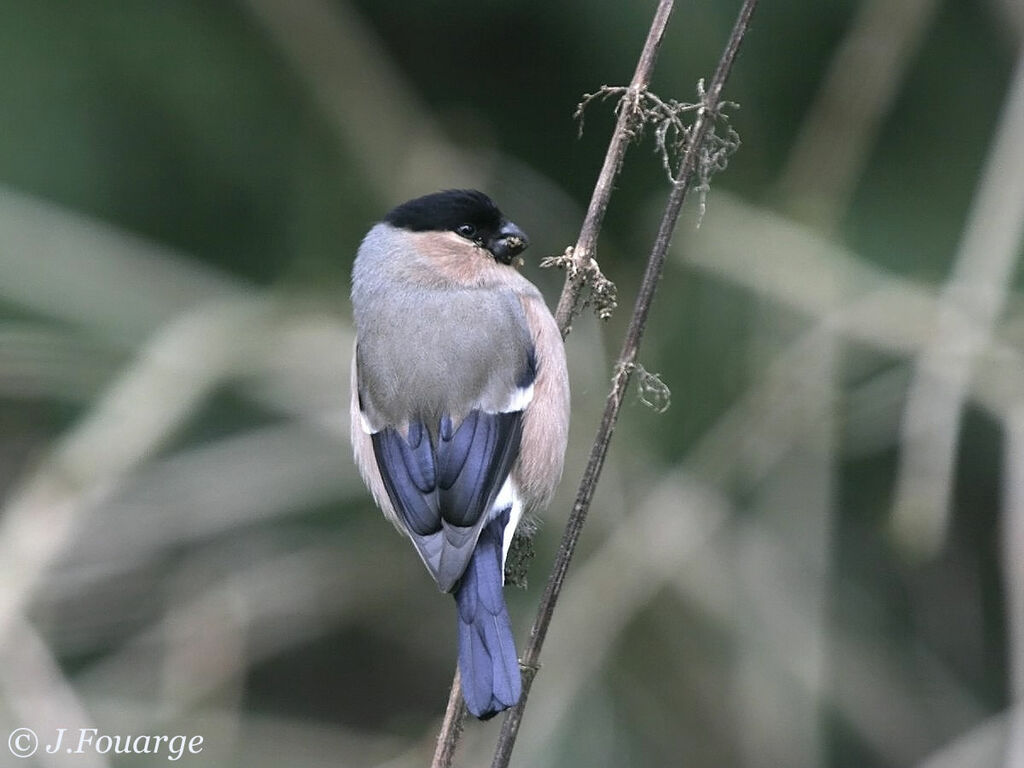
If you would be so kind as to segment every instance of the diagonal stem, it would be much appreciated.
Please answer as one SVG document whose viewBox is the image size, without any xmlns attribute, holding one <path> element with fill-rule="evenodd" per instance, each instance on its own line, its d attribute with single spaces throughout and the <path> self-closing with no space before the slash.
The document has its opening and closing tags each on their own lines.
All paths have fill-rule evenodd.
<svg viewBox="0 0 1024 768">
<path fill-rule="evenodd" d="M 457 745 L 462 732 L 466 711 L 462 693 L 460 671 L 456 668 L 443 721 L 439 732 L 434 756 L 430 768 L 448 768 L 452 763 Z"/>
<path fill-rule="evenodd" d="M 674 0 L 661 0 L 657 8 L 631 82 L 619 105 L 618 119 L 575 246 L 572 252 L 573 269 L 565 282 L 555 314 L 555 318 L 564 337 L 569 333 L 572 320 L 578 312 L 586 277 L 597 264 L 594 258 L 598 237 L 614 186 L 614 182 L 621 169 L 626 151 L 633 136 L 635 117 L 634 109 L 650 82 L 656 60 L 674 4 Z"/>
<path fill-rule="evenodd" d="M 519 702 L 505 717 L 491 768 L 507 768 L 517 736 L 528 696 L 539 664 L 539 656 L 562 586 L 591 503 L 634 366 L 656 288 L 663 271 L 667 250 L 684 201 L 696 174 L 703 144 L 717 117 L 722 91 L 758 0 L 745 0 L 707 91 L 681 165 L 679 177 L 670 194 L 648 262 L 616 368 L 613 384 L 590 456 L 523 657 L 523 691 Z M 614 184 L 634 131 L 634 107 L 647 88 L 675 0 L 660 0 L 630 86 L 620 105 L 618 120 L 572 256 L 574 269 L 566 281 L 555 316 L 564 337 L 569 333 L 588 274 L 597 266 L 593 255 Z M 461 703 L 459 678 L 456 673 L 432 768 L 449 768 L 461 733 L 464 710 Z"/>
<path fill-rule="evenodd" d="M 529 639 L 521 660 L 523 671 L 523 690 L 518 704 L 506 715 L 491 768 L 507 768 L 539 662 L 539 657 L 568 568 L 572 558 L 600 476 L 625 393 L 634 367 L 656 288 L 663 271 L 666 255 L 683 203 L 696 175 L 704 143 L 716 120 L 723 89 L 758 0 L 744 0 L 724 51 L 719 61 L 694 124 L 677 182 L 669 195 L 647 265 L 616 367 L 612 388 L 607 396 L 605 410 L 563 536 L 552 572 L 547 583 Z"/>
</svg>

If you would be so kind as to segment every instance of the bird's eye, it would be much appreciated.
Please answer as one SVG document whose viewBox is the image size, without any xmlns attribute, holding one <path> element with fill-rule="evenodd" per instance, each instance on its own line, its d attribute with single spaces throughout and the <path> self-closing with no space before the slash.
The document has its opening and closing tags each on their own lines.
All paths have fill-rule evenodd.
<svg viewBox="0 0 1024 768">
<path fill-rule="evenodd" d="M 458 226 L 455 231 L 459 235 L 465 238 L 470 239 L 474 238 L 477 232 L 476 227 L 469 223 L 465 223 Z"/>
</svg>

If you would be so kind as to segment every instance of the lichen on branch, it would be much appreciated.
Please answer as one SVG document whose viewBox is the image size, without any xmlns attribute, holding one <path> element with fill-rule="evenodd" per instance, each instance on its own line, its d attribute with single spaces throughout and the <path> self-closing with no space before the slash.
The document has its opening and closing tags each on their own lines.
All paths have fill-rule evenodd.
<svg viewBox="0 0 1024 768">
<path fill-rule="evenodd" d="M 697 84 L 697 101 L 692 103 L 663 98 L 646 88 L 602 85 L 596 92 L 584 94 L 574 113 L 580 135 L 582 135 L 586 110 L 593 101 L 618 97 L 614 112 L 619 116 L 626 110 L 625 130 L 632 142 L 640 141 L 647 126 L 652 126 L 656 152 L 660 157 L 668 182 L 674 186 L 683 183 L 682 160 L 694 136 L 695 119 L 703 115 L 709 115 L 713 118 L 703 137 L 691 189 L 699 195 L 698 226 L 706 210 L 706 196 L 710 189 L 710 180 L 714 174 L 726 168 L 729 158 L 740 146 L 740 137 L 729 121 L 728 112 L 739 108 L 739 103 L 723 100 L 713 104 L 708 98 L 703 78 Z"/>
<path fill-rule="evenodd" d="M 585 287 L 590 290 L 582 299 L 582 307 L 593 306 L 595 312 L 600 319 L 607 320 L 611 317 L 617 307 L 617 289 L 614 283 L 603 274 L 596 260 L 588 255 L 583 258 L 577 258 L 575 246 L 569 246 L 559 255 L 544 257 L 539 264 L 543 268 L 557 267 L 566 271 L 566 279 L 578 285 L 577 290 L 580 294 Z"/>
</svg>

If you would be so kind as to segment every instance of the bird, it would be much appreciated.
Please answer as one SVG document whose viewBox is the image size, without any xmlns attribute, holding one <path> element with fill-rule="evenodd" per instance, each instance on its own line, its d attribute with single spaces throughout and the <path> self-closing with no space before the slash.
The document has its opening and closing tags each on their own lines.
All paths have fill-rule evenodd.
<svg viewBox="0 0 1024 768">
<path fill-rule="evenodd" d="M 449 189 L 413 199 L 396 206 L 366 233 L 353 262 L 351 296 L 356 337 L 351 370 L 351 436 L 355 461 L 362 478 L 386 518 L 410 540 L 440 590 L 455 595 L 457 624 L 458 664 L 466 708 L 484 721 L 517 703 L 521 695 L 521 672 L 503 592 L 505 563 L 514 532 L 523 519 L 533 520 L 550 502 L 561 476 L 568 437 L 570 406 L 569 378 L 561 333 L 538 288 L 518 271 L 529 237 L 485 194 L 477 190 Z"/>
</svg>

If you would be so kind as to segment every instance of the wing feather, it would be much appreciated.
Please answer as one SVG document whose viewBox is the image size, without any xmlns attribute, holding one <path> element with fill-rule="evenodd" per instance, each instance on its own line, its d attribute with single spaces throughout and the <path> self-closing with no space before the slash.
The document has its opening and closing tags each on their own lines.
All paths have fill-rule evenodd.
<svg viewBox="0 0 1024 768">
<path fill-rule="evenodd" d="M 490 519 L 491 508 L 505 481 L 518 454 L 522 428 L 522 411 L 496 414 L 474 409 L 455 429 L 447 415 L 438 425 L 435 441 L 422 422 L 411 422 L 405 436 L 394 427 L 387 427 L 371 435 L 375 456 L 387 493 L 427 566 L 442 589 L 449 592 L 463 573 L 482 529 Z"/>
</svg>

